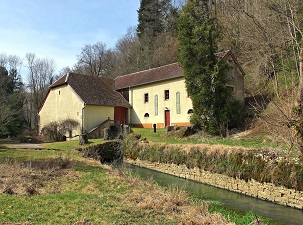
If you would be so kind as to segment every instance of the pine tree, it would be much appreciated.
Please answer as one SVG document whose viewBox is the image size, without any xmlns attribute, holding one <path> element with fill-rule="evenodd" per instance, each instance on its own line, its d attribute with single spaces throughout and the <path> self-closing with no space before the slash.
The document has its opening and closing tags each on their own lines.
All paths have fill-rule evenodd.
<svg viewBox="0 0 303 225">
<path fill-rule="evenodd" d="M 141 0 L 140 7 L 138 11 L 138 20 L 137 33 L 139 37 L 142 37 L 145 33 L 145 35 L 150 37 L 150 38 L 158 36 L 163 30 L 164 26 L 163 21 L 163 17 L 161 7 L 161 2 L 158 0 Z"/>
<path fill-rule="evenodd" d="M 231 102 L 231 94 L 226 87 L 227 78 L 226 76 L 227 66 L 222 61 L 218 61 L 216 54 L 218 48 L 217 43 L 220 33 L 216 19 L 213 14 L 208 0 L 190 0 L 183 8 L 178 22 L 179 32 L 178 36 L 179 44 L 179 60 L 184 70 L 185 79 L 187 90 L 192 100 L 194 113 L 192 117 L 192 122 L 207 131 L 213 134 L 218 134 L 225 135 L 230 118 L 231 108 L 229 102 Z"/>
<path fill-rule="evenodd" d="M 24 121 L 23 104 L 24 100 L 23 91 L 23 85 L 20 77 L 15 69 L 12 69 L 8 72 L 5 67 L 0 67 L 0 112 L 1 110 L 0 117 L 0 137 L 5 137 L 9 135 L 16 135 L 22 131 L 25 120 Z"/>
<path fill-rule="evenodd" d="M 138 11 L 138 25 L 136 30 L 138 37 L 139 49 L 138 51 L 140 59 L 139 70 L 142 70 L 159 66 L 160 66 L 177 61 L 177 19 L 180 12 L 180 8 L 173 4 L 171 0 L 141 0 L 140 7 Z"/>
</svg>

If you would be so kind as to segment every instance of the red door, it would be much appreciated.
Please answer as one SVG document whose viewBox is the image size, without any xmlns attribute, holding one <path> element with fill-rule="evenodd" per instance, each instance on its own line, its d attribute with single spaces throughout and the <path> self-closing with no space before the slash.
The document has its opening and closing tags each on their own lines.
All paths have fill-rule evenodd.
<svg viewBox="0 0 303 225">
<path fill-rule="evenodd" d="M 127 110 L 128 112 L 127 108 L 121 107 L 115 107 L 114 110 L 114 120 L 116 120 L 120 121 L 120 124 L 127 124 Z"/>
<path fill-rule="evenodd" d="M 165 127 L 170 125 L 170 110 L 165 110 Z"/>
</svg>

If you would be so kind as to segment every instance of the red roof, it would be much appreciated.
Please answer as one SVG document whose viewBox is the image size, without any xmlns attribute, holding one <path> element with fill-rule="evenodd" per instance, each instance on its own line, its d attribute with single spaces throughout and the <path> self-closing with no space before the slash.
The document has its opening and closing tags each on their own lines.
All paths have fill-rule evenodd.
<svg viewBox="0 0 303 225">
<path fill-rule="evenodd" d="M 146 70 L 121 76 L 115 78 L 115 89 L 118 90 L 131 87 L 138 86 L 142 85 L 156 82 L 175 78 L 182 77 L 184 76 L 183 69 L 178 63 L 174 63 L 166 65 L 159 67 Z M 244 72 L 234 56 L 230 50 L 225 51 L 216 53 L 216 55 L 219 59 L 219 60 L 223 59 L 228 56 L 232 57 L 235 62 L 243 74 L 244 76 Z"/>
<path fill-rule="evenodd" d="M 179 65 L 178 63 L 172 63 L 174 64 L 170 64 L 163 66 L 147 70 L 129 74 L 128 75 L 120 76 L 115 78 L 115 86 L 116 90 L 122 89 L 130 87 L 142 85 L 151 83 L 170 79 L 179 77 L 183 77 L 183 70 Z"/>
</svg>

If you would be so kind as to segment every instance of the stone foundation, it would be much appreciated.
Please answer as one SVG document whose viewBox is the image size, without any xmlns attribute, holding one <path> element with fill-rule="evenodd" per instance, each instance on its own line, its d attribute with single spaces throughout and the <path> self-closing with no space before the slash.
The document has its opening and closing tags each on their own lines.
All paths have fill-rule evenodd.
<svg viewBox="0 0 303 225">
<path fill-rule="evenodd" d="M 288 189 L 282 186 L 276 186 L 271 183 L 260 183 L 254 180 L 245 181 L 240 179 L 229 177 L 225 175 L 219 174 L 214 174 L 207 171 L 200 170 L 199 168 L 188 169 L 185 165 L 168 164 L 158 163 L 152 163 L 147 161 L 143 161 L 137 160 L 128 160 L 128 159 L 124 161 L 130 164 L 168 174 L 173 175 L 178 177 L 195 181 L 239 193 L 264 200 L 270 201 L 281 205 L 288 206 L 299 209 L 303 209 L 303 192 L 292 189 Z"/>
</svg>

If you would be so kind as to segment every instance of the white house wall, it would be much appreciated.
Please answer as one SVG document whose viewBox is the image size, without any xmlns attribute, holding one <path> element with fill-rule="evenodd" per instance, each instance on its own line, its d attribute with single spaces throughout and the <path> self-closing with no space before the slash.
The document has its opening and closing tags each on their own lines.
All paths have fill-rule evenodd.
<svg viewBox="0 0 303 225">
<path fill-rule="evenodd" d="M 92 129 L 96 127 L 109 118 L 112 120 L 114 119 L 114 107 L 106 106 L 102 106 L 86 105 L 84 111 L 84 130 L 88 132 Z"/>
<path fill-rule="evenodd" d="M 79 124 L 79 126 L 73 130 L 71 134 L 73 137 L 77 135 L 81 134 L 82 125 L 84 130 L 88 132 L 109 118 L 114 120 L 114 107 L 104 106 L 99 106 L 85 105 L 83 101 L 77 94 L 70 85 L 66 85 L 53 88 L 50 91 L 39 114 L 40 120 L 40 132 L 43 127 L 51 122 L 60 122 L 66 119 L 71 119 L 76 120 Z M 66 136 L 69 137 L 69 134 Z M 84 120 L 81 119 L 84 118 Z"/>
<path fill-rule="evenodd" d="M 130 115 L 130 122 L 133 126 L 142 127 L 146 128 L 151 127 L 155 124 L 159 127 L 165 127 L 165 110 L 170 110 L 170 124 L 166 125 L 176 125 L 185 126 L 190 124 L 190 114 L 188 114 L 188 110 L 192 109 L 192 103 L 190 98 L 189 98 L 186 90 L 184 77 L 181 77 L 149 84 L 136 87 L 129 88 L 129 100 L 132 107 Z M 176 98 L 176 94 L 178 91 L 180 94 L 180 112 L 178 115 L 176 105 L 177 103 Z M 158 97 L 158 115 L 155 114 L 155 98 L 156 94 Z M 169 90 L 169 100 L 165 100 L 165 90 Z M 149 101 L 144 103 L 144 95 L 148 94 Z M 149 117 L 144 116 L 148 112 Z"/>
<path fill-rule="evenodd" d="M 40 120 L 40 124 L 39 131 L 46 125 L 52 122 L 58 122 L 62 121 L 66 119 L 71 119 L 75 120 L 79 123 L 79 127 L 78 127 L 73 131 L 72 136 L 80 134 L 80 127 L 82 123 L 82 109 L 84 105 L 83 101 L 79 97 L 73 90 L 70 86 L 66 85 L 65 86 L 61 86 L 51 89 L 49 93 L 39 114 Z"/>
</svg>

